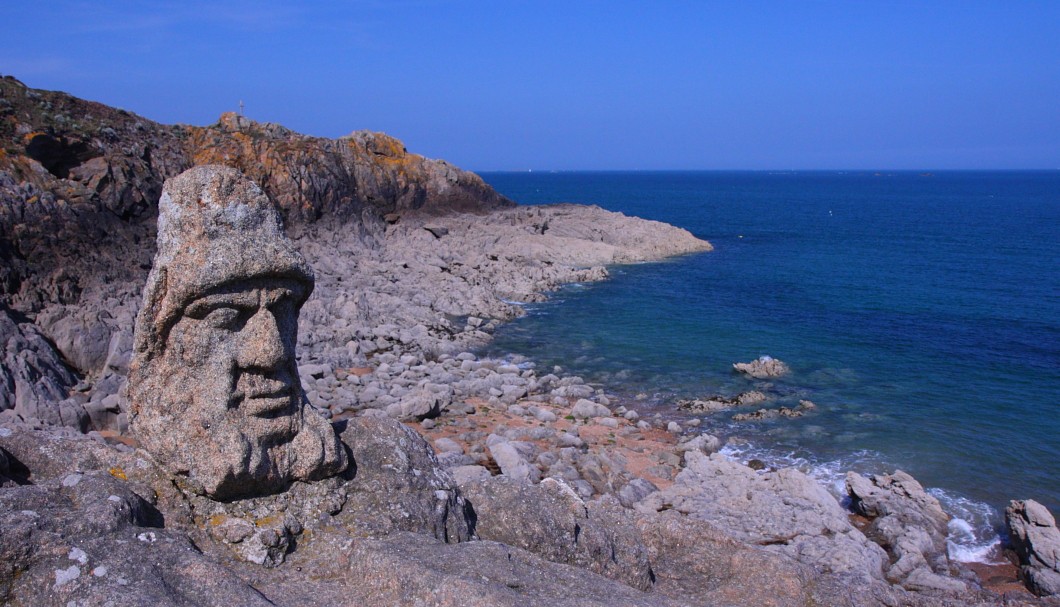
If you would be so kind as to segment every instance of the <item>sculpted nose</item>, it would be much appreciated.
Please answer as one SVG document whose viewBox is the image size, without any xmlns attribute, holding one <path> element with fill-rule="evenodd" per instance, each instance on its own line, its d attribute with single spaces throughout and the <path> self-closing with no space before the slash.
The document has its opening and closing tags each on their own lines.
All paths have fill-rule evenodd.
<svg viewBox="0 0 1060 607">
<path fill-rule="evenodd" d="M 238 362 L 242 368 L 253 368 L 274 369 L 284 361 L 286 353 L 285 343 L 276 318 L 272 312 L 266 309 L 262 309 L 252 316 L 243 329 L 243 337 L 241 341 Z"/>
</svg>

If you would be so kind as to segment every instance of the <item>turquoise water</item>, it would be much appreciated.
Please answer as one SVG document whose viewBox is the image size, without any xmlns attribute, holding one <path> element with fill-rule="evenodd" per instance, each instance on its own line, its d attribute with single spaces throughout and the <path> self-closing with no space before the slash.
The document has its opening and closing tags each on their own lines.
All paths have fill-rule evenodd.
<svg viewBox="0 0 1060 607">
<path fill-rule="evenodd" d="M 827 173 L 665 172 L 661 173 L 487 173 L 482 176 L 500 192 L 522 204 L 578 202 L 679 225 L 712 242 L 717 250 L 656 263 L 614 267 L 609 282 L 564 287 L 546 303 L 527 306 L 530 315 L 501 327 L 489 351 L 493 355 L 518 353 L 605 385 L 644 413 L 676 414 L 675 399 L 740 392 L 753 384 L 732 374 L 730 364 L 768 354 L 788 362 L 794 373 L 772 385 L 780 406 L 809 397 L 820 409 L 804 418 L 735 425 L 725 413 L 704 418 L 710 431 L 751 441 L 733 453 L 803 464 L 832 482 L 843 468 L 882 473 L 900 466 L 954 507 L 975 510 L 966 516 L 995 526 L 1009 498 L 1034 498 L 1060 514 L 1060 172 Z"/>
</svg>

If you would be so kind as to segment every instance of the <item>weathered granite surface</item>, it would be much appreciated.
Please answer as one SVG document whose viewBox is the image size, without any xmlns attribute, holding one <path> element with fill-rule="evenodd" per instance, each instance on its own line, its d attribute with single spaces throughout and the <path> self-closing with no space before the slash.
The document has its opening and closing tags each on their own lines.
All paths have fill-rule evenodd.
<svg viewBox="0 0 1060 607">
<path fill-rule="evenodd" d="M 848 515 L 833 496 L 814 480 L 794 469 L 783 469 L 773 472 L 759 473 L 720 454 L 707 455 L 696 451 L 685 452 L 685 467 L 677 476 L 672 487 L 646 497 L 637 507 L 642 513 L 672 509 L 696 519 L 709 521 L 731 534 L 735 539 L 782 553 L 827 572 L 850 574 L 866 582 L 883 578 L 883 567 L 887 560 L 885 552 L 851 524 Z"/>
<path fill-rule="evenodd" d="M 447 477 L 418 434 L 408 433 L 386 417 L 351 418 L 342 435 L 361 445 L 354 458 L 367 466 L 390 461 L 358 485 L 358 469 L 322 483 L 295 483 L 289 491 L 274 496 L 222 503 L 176 491 L 168 474 L 137 451 L 74 432 L 21 430 L 0 432 L 0 448 L 15 479 L 0 485 L 0 600 L 13 605 L 66 605 L 70 603 L 133 605 L 441 605 L 685 605 L 870 606 L 1048 605 L 1016 597 L 1005 599 L 972 589 L 956 595 L 939 592 L 913 592 L 850 574 L 827 573 L 776 550 L 739 540 L 716 524 L 675 510 L 637 514 L 606 501 L 580 503 L 557 483 L 523 487 L 497 476 L 480 484 L 493 497 L 468 491 L 467 504 L 481 504 L 476 523 L 483 532 L 506 535 L 510 544 L 482 540 L 447 544 L 431 516 L 405 518 L 398 504 L 437 504 L 435 481 L 418 485 L 424 475 L 445 484 Z M 385 526 L 370 507 L 394 496 Z M 269 543 L 285 546 L 281 559 L 269 554 Z"/>
<path fill-rule="evenodd" d="M 582 567 L 640 590 L 651 590 L 654 578 L 647 552 L 636 529 L 632 513 L 618 504 L 615 499 L 586 502 L 560 479 L 548 478 L 538 484 L 523 482 L 501 475 L 461 482 L 460 488 L 474 508 L 476 517 L 476 533 L 480 539 L 498 541 L 530 551 L 550 561 Z"/>
<path fill-rule="evenodd" d="M 347 456 L 330 424 L 314 411 L 307 412 L 295 357 L 298 311 L 313 290 L 313 271 L 283 233 L 278 214 L 263 192 L 234 169 L 212 165 L 195 167 L 166 182 L 160 203 L 158 248 L 144 291 L 144 302 L 137 317 L 129 387 L 132 432 L 151 455 L 195 491 L 217 499 L 231 499 L 280 492 L 295 480 L 310 481 L 331 477 L 347 468 Z"/>
<path fill-rule="evenodd" d="M 1020 562 L 1021 572 L 1029 588 L 1039 596 L 1053 596 L 1060 595 L 1060 531 L 1052 514 L 1041 504 L 1033 500 L 1013 500 L 1006 510 L 1006 524 L 1012 544 Z"/>
<path fill-rule="evenodd" d="M 946 540 L 950 516 L 945 513 L 937 499 L 925 492 L 923 488 L 913 477 L 900 470 L 891 475 L 874 475 L 868 478 L 852 472 L 847 474 L 846 486 L 854 511 L 873 520 L 865 532 L 887 548 L 891 561 L 886 570 L 887 578 L 910 589 L 935 588 L 959 591 L 964 588 L 964 583 L 954 578 L 955 568 L 948 558 Z"/>
</svg>

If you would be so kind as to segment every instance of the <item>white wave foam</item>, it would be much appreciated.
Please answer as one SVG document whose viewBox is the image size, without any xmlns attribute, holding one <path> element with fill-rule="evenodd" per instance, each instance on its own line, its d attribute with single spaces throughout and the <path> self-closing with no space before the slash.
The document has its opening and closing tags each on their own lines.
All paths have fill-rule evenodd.
<svg viewBox="0 0 1060 607">
<path fill-rule="evenodd" d="M 758 447 L 748 442 L 736 442 L 725 445 L 721 451 L 723 455 L 746 464 L 750 460 L 757 459 L 774 468 L 794 468 L 803 472 L 833 493 L 843 504 L 847 499 L 845 480 L 847 471 L 863 469 L 867 463 L 878 462 L 882 459 L 877 453 L 865 450 L 856 451 L 844 458 L 827 461 L 817 461 L 810 457 L 799 455 L 794 451 L 784 452 Z"/>
<path fill-rule="evenodd" d="M 994 522 L 1000 519 L 999 513 L 990 505 L 951 494 L 942 489 L 931 488 L 926 491 L 938 499 L 944 511 L 953 517 L 948 525 L 947 549 L 950 559 L 961 562 L 975 562 L 989 564 L 999 564 L 1004 563 L 1000 556 L 1001 539 L 995 528 Z"/>
<path fill-rule="evenodd" d="M 935 488 L 926 490 L 939 501 L 944 511 L 953 517 L 948 526 L 947 549 L 949 557 L 955 561 L 994 564 L 1002 563 L 1000 549 L 1001 539 L 996 530 L 995 523 L 1000 517 L 997 511 L 988 504 L 976 501 Z M 780 468 L 789 467 L 799 469 L 828 489 L 846 506 L 850 500 L 846 494 L 845 479 L 847 471 L 854 470 L 865 473 L 891 468 L 883 464 L 883 459 L 880 454 L 869 451 L 858 451 L 840 459 L 821 462 L 799 455 L 795 452 L 783 452 L 758 447 L 749 442 L 735 441 L 724 446 L 720 453 L 731 459 L 744 463 L 757 458 L 769 467 Z"/>
</svg>

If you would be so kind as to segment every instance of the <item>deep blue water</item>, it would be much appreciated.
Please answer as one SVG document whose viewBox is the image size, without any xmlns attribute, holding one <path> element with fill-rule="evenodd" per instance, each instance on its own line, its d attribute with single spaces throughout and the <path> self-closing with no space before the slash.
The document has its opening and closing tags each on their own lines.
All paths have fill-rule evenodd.
<svg viewBox="0 0 1060 607">
<path fill-rule="evenodd" d="M 601 173 L 485 173 L 483 179 L 520 204 L 577 202 L 678 225 L 713 243 L 716 251 L 656 263 L 614 267 L 609 282 L 564 287 L 547 303 L 529 306 L 530 314 L 499 329 L 490 354 L 518 353 L 603 384 L 644 413 L 673 413 L 676 398 L 739 393 L 752 383 L 732 374 L 730 364 L 768 354 L 788 362 L 794 373 L 773 385 L 782 398 L 771 407 L 809 397 L 820 409 L 801 419 L 736 425 L 724 413 L 705 418 L 711 432 L 750 439 L 751 444 L 738 453 L 770 456 L 822 469 L 888 472 L 899 466 L 955 503 L 991 506 L 993 523 L 1010 498 L 1034 498 L 1060 513 L 1060 172 L 950 172 L 934 173 L 605 172 Z"/>
</svg>

